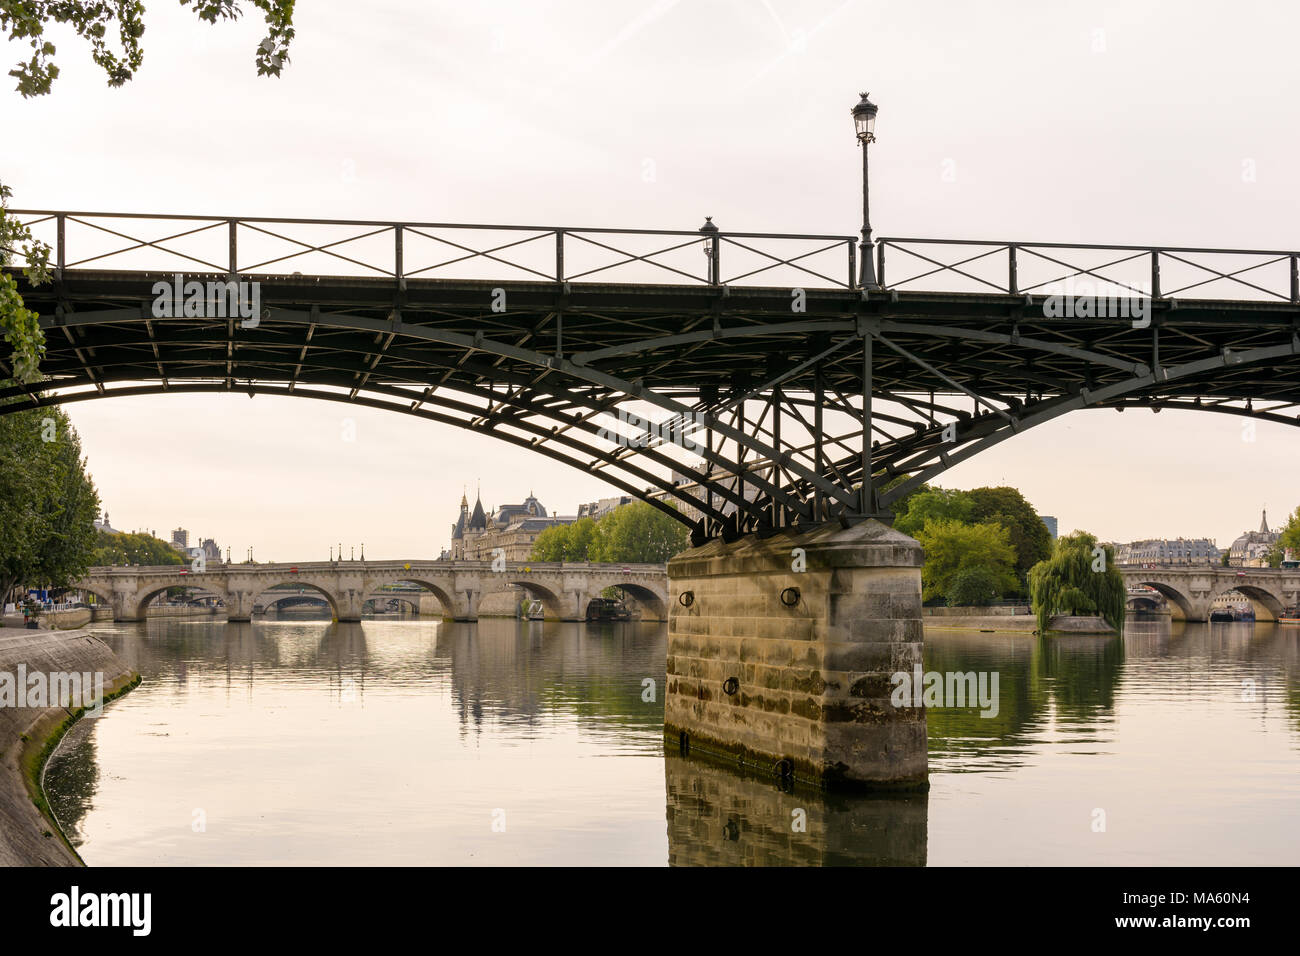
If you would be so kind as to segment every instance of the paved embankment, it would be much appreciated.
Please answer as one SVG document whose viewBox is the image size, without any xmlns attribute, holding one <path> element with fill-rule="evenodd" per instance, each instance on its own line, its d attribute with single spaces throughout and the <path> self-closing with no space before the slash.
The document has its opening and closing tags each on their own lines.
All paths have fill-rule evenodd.
<svg viewBox="0 0 1300 956">
<path fill-rule="evenodd" d="M 1023 607 L 928 607 L 922 609 L 924 628 L 931 629 L 988 630 L 1032 634 L 1037 627 L 1036 618 Z"/>
<path fill-rule="evenodd" d="M 69 630 L 83 626 L 93 620 L 93 612 L 85 607 L 71 610 L 42 612 L 39 618 L 39 629 L 52 630 Z M 21 613 L 4 615 L 0 629 L 24 629 L 24 619 Z"/>
<path fill-rule="evenodd" d="M 100 639 L 83 632 L 0 628 L 0 679 L 9 682 L 8 694 L 25 691 L 18 700 L 4 699 L 0 709 L 0 865 L 80 865 L 80 860 L 44 811 L 45 801 L 38 782 L 44 762 L 67 728 L 79 718 L 82 711 L 61 706 L 21 707 L 12 704 L 29 702 L 25 688 L 14 687 L 21 666 L 24 674 L 81 674 L 102 674 L 105 700 L 114 698 L 137 684 L 140 676 L 125 666 Z"/>
</svg>

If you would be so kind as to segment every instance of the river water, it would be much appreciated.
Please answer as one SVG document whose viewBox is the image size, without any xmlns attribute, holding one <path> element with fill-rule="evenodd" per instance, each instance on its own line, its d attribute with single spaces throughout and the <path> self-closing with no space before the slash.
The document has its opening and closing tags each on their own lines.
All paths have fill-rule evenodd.
<svg viewBox="0 0 1300 956">
<path fill-rule="evenodd" d="M 88 864 L 527 864 L 930 864 L 1296 864 L 1300 849 L 1300 628 L 1261 624 L 1198 625 L 1131 619 L 1123 638 L 1061 637 L 931 630 L 925 648 L 927 670 L 999 673 L 999 713 L 937 708 L 929 710 L 930 792 L 908 797 L 829 797 L 668 753 L 661 742 L 666 624 L 590 625 L 487 621 L 475 625 L 379 619 L 353 624 L 284 618 L 245 625 L 183 619 L 91 626 L 145 681 L 96 720 L 80 721 L 51 760 L 45 782 L 55 813 Z"/>
</svg>

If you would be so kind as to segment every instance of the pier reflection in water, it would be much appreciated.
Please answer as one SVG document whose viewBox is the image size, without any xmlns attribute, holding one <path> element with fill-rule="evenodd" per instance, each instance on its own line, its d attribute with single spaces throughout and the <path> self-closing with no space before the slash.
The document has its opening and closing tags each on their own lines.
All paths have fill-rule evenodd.
<svg viewBox="0 0 1300 956">
<path fill-rule="evenodd" d="M 565 625 L 504 621 L 452 624 L 416 619 L 342 624 L 288 617 L 246 624 L 176 620 L 94 627 L 146 680 L 98 721 L 81 721 L 52 760 L 45 782 L 58 815 L 89 864 L 210 863 L 832 865 L 1007 863 L 1290 863 L 1300 857 L 1300 628 L 1132 621 L 1124 638 L 1058 638 L 938 631 L 927 634 L 926 670 L 999 672 L 998 713 L 982 718 L 978 708 L 930 710 L 931 793 L 867 798 L 783 790 L 772 780 L 663 750 L 662 729 L 666 631 L 663 625 Z M 1089 827 L 1096 806 L 1109 814 L 1106 833 Z"/>
<path fill-rule="evenodd" d="M 775 866 L 920 866 L 926 864 L 928 799 L 925 793 L 897 794 L 866 797 L 828 794 L 810 788 L 777 786 L 771 776 L 759 776 L 670 752 L 665 757 L 668 834 L 668 860 L 671 865 Z"/>
</svg>

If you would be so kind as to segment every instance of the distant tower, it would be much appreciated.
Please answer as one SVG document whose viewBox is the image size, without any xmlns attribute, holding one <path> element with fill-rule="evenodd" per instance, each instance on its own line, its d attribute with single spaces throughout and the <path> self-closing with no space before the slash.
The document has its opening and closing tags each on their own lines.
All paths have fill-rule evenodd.
<svg viewBox="0 0 1300 956">
<path fill-rule="evenodd" d="M 1266 508 L 1262 513 L 1260 533 L 1265 534 L 1270 533 L 1267 523 L 1266 516 Z"/>
<path fill-rule="evenodd" d="M 453 525 L 451 537 L 451 560 L 464 560 L 465 534 L 469 521 L 469 508 L 466 493 L 463 492 L 458 519 Z"/>
</svg>

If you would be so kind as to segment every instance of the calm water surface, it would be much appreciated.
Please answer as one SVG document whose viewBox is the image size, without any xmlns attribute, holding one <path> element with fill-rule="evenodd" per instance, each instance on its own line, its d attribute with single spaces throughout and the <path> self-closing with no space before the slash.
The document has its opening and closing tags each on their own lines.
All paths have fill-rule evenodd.
<svg viewBox="0 0 1300 956">
<path fill-rule="evenodd" d="M 378 619 L 357 624 L 282 619 L 246 624 L 177 620 L 93 626 L 145 682 L 67 737 L 47 770 L 46 786 L 59 819 L 88 864 L 1040 864 L 1296 864 L 1300 850 L 1300 627 L 1131 620 L 1124 638 L 1056 638 L 936 630 L 927 634 L 926 669 L 1000 673 L 1000 712 L 990 720 L 974 709 L 929 711 L 931 789 L 926 796 L 832 799 L 666 753 L 661 740 L 666 624 L 595 625 Z M 807 831 L 791 827 L 802 809 Z"/>
</svg>

